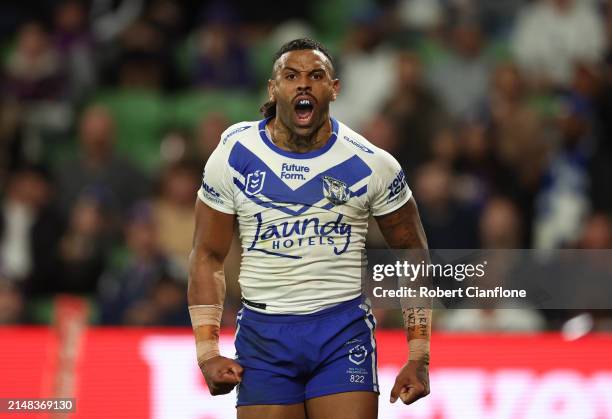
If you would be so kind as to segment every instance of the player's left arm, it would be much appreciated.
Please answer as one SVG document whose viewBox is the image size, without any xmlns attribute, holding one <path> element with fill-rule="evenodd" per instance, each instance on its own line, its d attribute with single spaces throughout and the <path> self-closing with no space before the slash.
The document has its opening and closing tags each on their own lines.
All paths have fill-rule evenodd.
<svg viewBox="0 0 612 419">
<path fill-rule="evenodd" d="M 391 393 L 390 402 L 394 403 L 398 397 L 406 404 L 410 404 L 419 399 L 428 395 L 430 391 L 429 378 L 430 343 L 432 312 L 428 301 L 417 303 L 403 300 L 403 315 L 409 346 L 409 360 L 400 371 L 397 377 Z M 422 225 L 415 200 L 412 196 L 402 207 L 388 214 L 375 217 L 382 233 L 389 247 L 393 249 L 418 249 L 426 264 L 429 262 L 427 241 Z"/>
</svg>

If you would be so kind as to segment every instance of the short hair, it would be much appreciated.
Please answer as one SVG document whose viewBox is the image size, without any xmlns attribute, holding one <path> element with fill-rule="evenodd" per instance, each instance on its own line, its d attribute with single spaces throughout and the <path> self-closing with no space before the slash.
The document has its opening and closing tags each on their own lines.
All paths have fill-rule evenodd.
<svg viewBox="0 0 612 419">
<path fill-rule="evenodd" d="M 283 55 L 288 52 L 292 51 L 303 50 L 315 50 L 321 52 L 329 61 L 333 66 L 333 60 L 330 53 L 324 45 L 319 42 L 309 38 L 300 38 L 288 42 L 282 45 L 277 52 L 273 55 L 273 64 Z"/>
<path fill-rule="evenodd" d="M 281 56 L 288 52 L 302 50 L 315 50 L 321 52 L 329 61 L 333 69 L 333 61 L 329 52 L 325 46 L 319 42 L 308 38 L 300 38 L 288 42 L 282 45 L 276 53 L 274 54 L 272 63 L 274 65 Z M 276 102 L 270 101 L 265 103 L 260 107 L 260 111 L 264 116 L 266 118 L 270 118 L 276 116 Z"/>
</svg>

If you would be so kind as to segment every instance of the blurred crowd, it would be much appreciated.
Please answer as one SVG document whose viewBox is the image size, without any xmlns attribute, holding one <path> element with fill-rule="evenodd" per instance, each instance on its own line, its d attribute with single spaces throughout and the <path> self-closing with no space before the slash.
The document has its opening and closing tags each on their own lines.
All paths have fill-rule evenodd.
<svg viewBox="0 0 612 419">
<path fill-rule="evenodd" d="M 342 90 L 331 114 L 397 157 L 404 168 L 419 205 L 431 249 L 502 248 L 567 248 L 604 249 L 612 246 L 612 99 L 612 0 L 317 0 L 295 7 L 287 3 L 264 7 L 245 1 L 101 0 L 3 1 L 0 16 L 0 323 L 46 323 L 51 317 L 54 296 L 61 293 L 84 296 L 90 303 L 93 324 L 187 325 L 186 268 L 193 230 L 193 205 L 204 162 L 215 147 L 221 132 L 235 121 L 260 119 L 258 108 L 265 101 L 272 54 L 283 42 L 306 35 L 321 41 L 332 51 Z M 519 313 L 466 311 L 452 316 L 440 316 L 436 327 L 454 330 L 540 330 L 560 326 L 536 310 Z M 240 300 L 236 279 L 241 255 L 236 241 L 226 267 L 229 279 L 225 324 L 231 325 Z M 373 227 L 369 245 L 380 246 L 380 237 Z M 610 325 L 604 313 L 595 313 L 595 321 Z M 392 318 L 381 324 L 397 325 Z"/>
</svg>

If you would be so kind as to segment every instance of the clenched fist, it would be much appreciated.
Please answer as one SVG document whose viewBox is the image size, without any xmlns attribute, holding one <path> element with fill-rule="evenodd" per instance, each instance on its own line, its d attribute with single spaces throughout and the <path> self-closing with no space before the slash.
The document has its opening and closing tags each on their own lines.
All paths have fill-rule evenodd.
<svg viewBox="0 0 612 419">
<path fill-rule="evenodd" d="M 235 360 L 221 356 L 217 356 L 207 360 L 200 364 L 200 368 L 210 391 L 211 395 L 215 396 L 229 393 L 241 380 L 243 369 Z"/>
<path fill-rule="evenodd" d="M 410 404 L 423 397 L 427 396 L 430 392 L 428 363 L 424 361 L 410 361 L 402 367 L 396 378 L 391 394 L 390 400 L 393 404 L 399 397 L 404 404 Z"/>
</svg>

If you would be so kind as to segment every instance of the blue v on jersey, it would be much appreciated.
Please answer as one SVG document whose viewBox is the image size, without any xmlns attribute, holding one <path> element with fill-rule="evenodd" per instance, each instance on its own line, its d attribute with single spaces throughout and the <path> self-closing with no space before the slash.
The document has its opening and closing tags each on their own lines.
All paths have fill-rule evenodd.
<svg viewBox="0 0 612 419">
<path fill-rule="evenodd" d="M 249 309 L 270 314 L 309 314 L 358 297 L 362 294 L 361 278 L 362 258 L 369 216 L 378 216 L 390 213 L 404 205 L 412 195 L 400 165 L 389 153 L 375 146 L 342 123 L 331 118 L 332 134 L 323 148 L 307 153 L 295 153 L 283 150 L 273 143 L 266 131 L 267 120 L 237 123 L 225 131 L 218 146 L 206 164 L 198 197 L 213 209 L 237 216 L 243 252 L 239 280 L 243 298 L 254 303 Z"/>
</svg>

